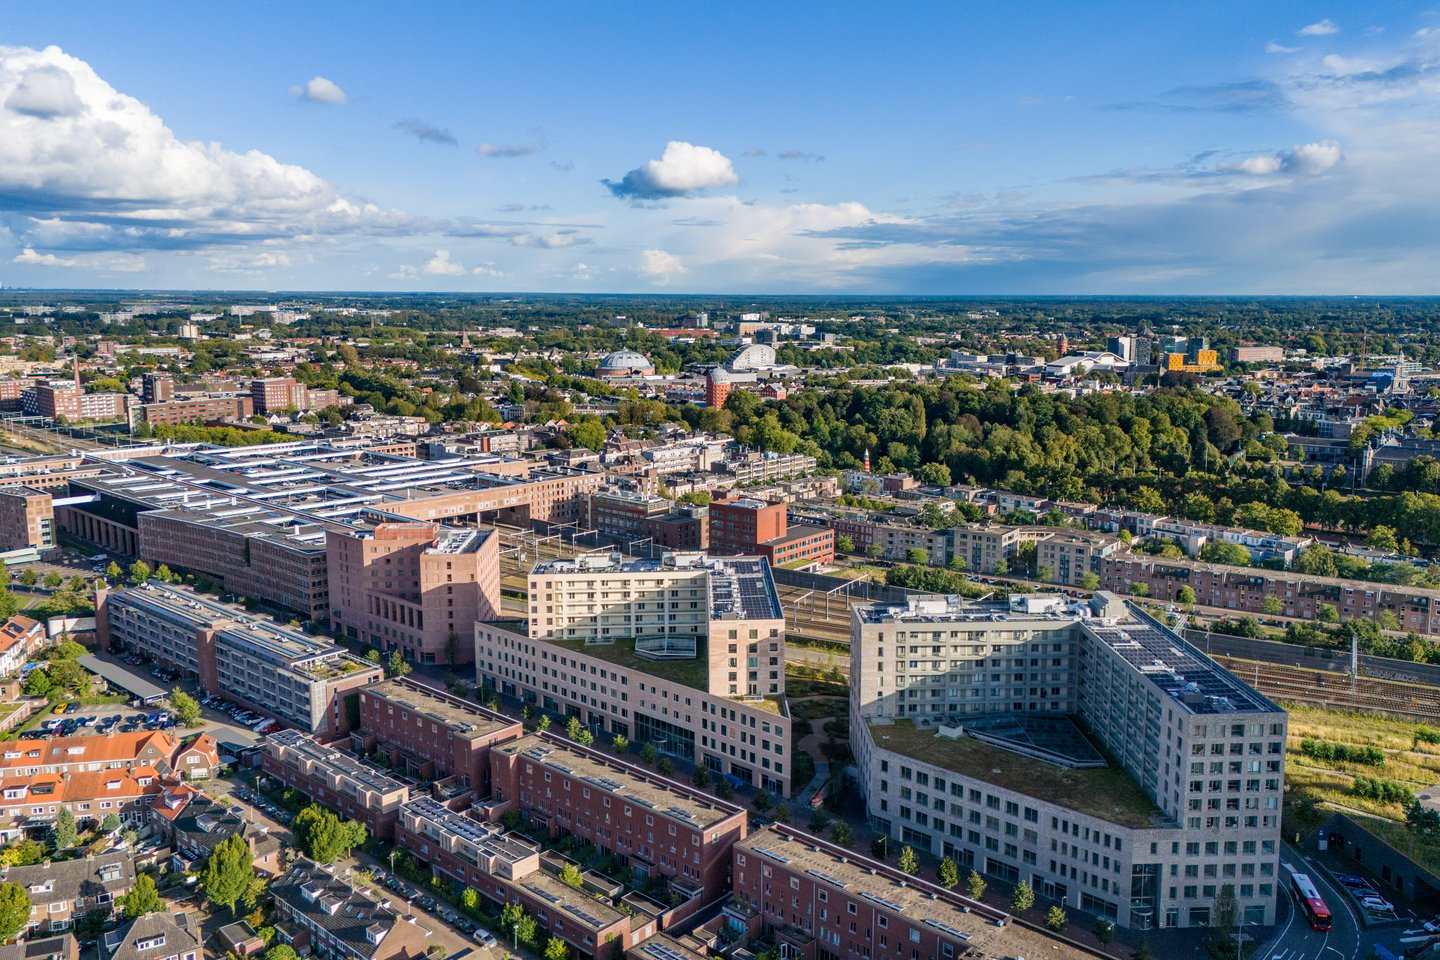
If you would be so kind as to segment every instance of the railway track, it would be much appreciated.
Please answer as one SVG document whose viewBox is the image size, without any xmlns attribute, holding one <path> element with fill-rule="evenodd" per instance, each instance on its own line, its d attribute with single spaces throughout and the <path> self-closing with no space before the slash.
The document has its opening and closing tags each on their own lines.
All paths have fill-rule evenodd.
<svg viewBox="0 0 1440 960">
<path fill-rule="evenodd" d="M 1430 686 L 1362 677 L 1352 681 L 1348 674 L 1275 664 L 1216 655 L 1216 660 L 1268 697 L 1340 709 L 1374 712 L 1415 720 L 1440 720 L 1440 689 Z"/>
</svg>

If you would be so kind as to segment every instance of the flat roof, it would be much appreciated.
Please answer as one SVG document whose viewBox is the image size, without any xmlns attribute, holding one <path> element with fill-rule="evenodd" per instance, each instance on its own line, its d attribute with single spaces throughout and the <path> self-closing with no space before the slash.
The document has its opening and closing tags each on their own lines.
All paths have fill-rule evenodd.
<svg viewBox="0 0 1440 960">
<path fill-rule="evenodd" d="M 337 772 L 368 789 L 383 793 L 406 789 L 406 785 L 388 775 L 384 770 L 357 757 L 318 743 L 310 737 L 296 730 L 284 730 L 271 734 L 264 742 L 265 747 L 273 744 L 282 746 L 314 761 L 324 769 Z"/>
<path fill-rule="evenodd" d="M 540 869 L 536 870 L 513 882 L 515 886 L 522 888 L 563 913 L 564 919 L 574 921 L 593 931 L 599 931 L 626 920 L 628 916 L 589 895 L 572 887 Z"/>
<path fill-rule="evenodd" d="M 102 677 L 109 683 L 132 694 L 139 699 L 148 701 L 163 698 L 169 695 L 166 690 L 144 678 L 137 675 L 116 664 L 101 660 L 93 654 L 87 654 L 76 659 L 80 665 L 91 672 Z"/>
<path fill-rule="evenodd" d="M 508 755 L 516 755 L 563 773 L 676 822 L 691 827 L 707 827 L 740 813 L 742 808 L 709 799 L 699 792 L 683 791 L 670 786 L 629 765 L 601 759 L 583 750 L 572 748 L 555 736 L 534 734 L 492 748 Z"/>
<path fill-rule="evenodd" d="M 458 734 L 476 739 L 519 724 L 518 721 L 403 679 L 392 679 L 364 687 L 361 696 L 375 696 L 401 705 L 430 717 Z"/>
<path fill-rule="evenodd" d="M 532 568 L 532 576 L 609 574 L 694 573 L 708 577 L 712 620 L 784 620 L 768 561 L 760 557 L 712 556 L 703 552 L 671 552 L 654 559 L 633 559 L 618 553 L 602 554 L 585 554 L 572 558 L 539 562 Z"/>
<path fill-rule="evenodd" d="M 231 644 L 243 647 L 251 654 L 272 663 L 303 670 L 318 662 L 346 658 L 354 660 L 357 669 L 365 665 L 328 637 L 312 636 L 279 623 L 270 618 L 252 613 L 237 605 L 224 603 L 187 587 L 179 587 L 148 581 L 142 584 L 115 592 L 106 602 L 142 610 L 178 625 L 193 626 L 210 626 L 224 624 L 217 634 Z"/>
<path fill-rule="evenodd" d="M 1280 708 L 1172 631 L 1147 617 L 1142 620 L 1083 622 L 1083 631 L 1123 659 L 1163 691 L 1180 708 L 1194 714 L 1283 713 Z"/>
<path fill-rule="evenodd" d="M 483 822 L 452 810 L 430 797 L 420 797 L 409 801 L 402 806 L 402 811 L 433 824 L 439 831 L 456 835 L 486 855 L 498 857 L 512 864 L 539 852 L 538 846 L 514 834 L 506 833 L 500 824 Z"/>
<path fill-rule="evenodd" d="M 768 826 L 736 843 L 736 850 L 790 872 L 805 875 L 830 889 L 831 895 L 869 901 L 912 923 L 953 941 L 957 947 L 979 950 L 984 956 L 1041 957 L 1074 960 L 1093 957 L 1033 930 L 1010 923 L 998 927 L 994 921 L 1007 915 L 1004 911 L 973 901 L 914 876 L 908 876 L 892 867 L 787 826 Z"/>
<path fill-rule="evenodd" d="M 941 736 L 934 730 L 917 727 L 911 720 L 897 720 L 888 724 L 870 723 L 869 733 L 876 746 L 969 777 L 1130 828 L 1162 827 L 1172 823 L 1144 790 L 1125 770 L 1113 766 L 1101 769 L 1068 769 L 965 736 L 953 738 Z"/>
</svg>

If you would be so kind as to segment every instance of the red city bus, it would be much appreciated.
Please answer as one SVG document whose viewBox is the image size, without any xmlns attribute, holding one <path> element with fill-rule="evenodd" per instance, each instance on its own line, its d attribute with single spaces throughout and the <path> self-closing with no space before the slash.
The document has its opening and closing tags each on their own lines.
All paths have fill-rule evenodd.
<svg viewBox="0 0 1440 960">
<path fill-rule="evenodd" d="M 1303 911 L 1309 925 L 1316 931 L 1327 932 L 1331 930 L 1331 914 L 1311 879 L 1305 874 L 1291 873 L 1291 890 L 1298 904 Z"/>
</svg>

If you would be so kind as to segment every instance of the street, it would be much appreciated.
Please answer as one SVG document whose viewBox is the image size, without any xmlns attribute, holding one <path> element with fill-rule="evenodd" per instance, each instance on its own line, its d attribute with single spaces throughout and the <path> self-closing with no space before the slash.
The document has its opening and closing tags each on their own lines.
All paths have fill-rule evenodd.
<svg viewBox="0 0 1440 960">
<path fill-rule="evenodd" d="M 1359 957 L 1364 933 L 1360 920 L 1349 898 L 1319 865 L 1310 863 L 1288 845 L 1282 852 L 1280 876 L 1276 879 L 1282 890 L 1281 910 L 1288 914 L 1268 953 L 1262 955 L 1268 960 L 1324 960 L 1328 957 L 1351 960 Z M 1310 929 L 1302 912 L 1297 908 L 1289 889 L 1289 875 L 1287 867 L 1310 877 L 1331 913 L 1332 929 L 1326 934 Z"/>
</svg>

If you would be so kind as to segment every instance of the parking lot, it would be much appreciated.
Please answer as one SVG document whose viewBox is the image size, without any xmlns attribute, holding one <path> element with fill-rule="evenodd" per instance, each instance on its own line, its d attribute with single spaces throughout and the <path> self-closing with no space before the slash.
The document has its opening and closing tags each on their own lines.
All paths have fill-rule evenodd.
<svg viewBox="0 0 1440 960">
<path fill-rule="evenodd" d="M 202 702 L 202 719 L 205 723 L 202 729 L 223 743 L 235 743 L 245 747 L 255 743 L 262 736 L 251 728 L 250 724 L 242 722 L 223 709 L 224 701 L 210 700 L 209 704 L 192 683 L 180 683 L 166 679 L 166 675 L 155 675 L 153 665 L 144 662 L 137 664 L 109 652 L 101 652 L 96 655 L 98 659 L 110 664 L 116 670 L 128 674 L 137 680 L 157 684 L 167 690 L 179 686 Z"/>
</svg>

